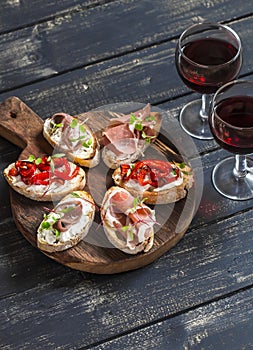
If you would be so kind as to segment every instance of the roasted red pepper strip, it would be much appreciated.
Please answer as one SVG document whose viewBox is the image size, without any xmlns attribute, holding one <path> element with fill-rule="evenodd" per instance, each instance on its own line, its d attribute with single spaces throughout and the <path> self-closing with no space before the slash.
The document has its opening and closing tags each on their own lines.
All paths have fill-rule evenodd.
<svg viewBox="0 0 253 350">
<path fill-rule="evenodd" d="M 54 160 L 53 158 L 54 168 L 54 169 L 52 173 L 52 176 L 57 177 L 62 179 L 67 180 L 71 179 L 70 173 L 71 169 L 70 165 L 67 159 L 63 158 L 55 158 Z M 60 170 L 58 169 L 61 168 Z"/>
<path fill-rule="evenodd" d="M 122 178 L 127 179 L 129 171 L 131 168 L 129 164 L 123 164 L 119 167 L 121 167 L 121 174 Z"/>
<path fill-rule="evenodd" d="M 49 183 L 49 172 L 45 171 L 46 172 L 43 172 L 36 174 L 30 178 L 30 184 L 39 185 L 48 185 Z"/>
<path fill-rule="evenodd" d="M 160 160 L 151 159 L 149 160 L 145 160 L 137 162 L 131 170 L 130 165 L 126 164 L 121 165 L 121 174 L 123 181 L 127 181 L 130 179 L 136 180 L 141 186 L 150 185 L 156 188 L 163 185 L 170 183 L 176 180 L 180 176 L 180 171 L 177 167 L 173 167 L 171 163 Z"/>
<path fill-rule="evenodd" d="M 46 157 L 43 157 L 41 163 L 37 165 L 38 169 L 41 171 L 49 171 L 50 169 L 50 162 L 48 161 L 48 157 L 44 156 Z"/>
<path fill-rule="evenodd" d="M 16 161 L 14 168 L 10 169 L 9 174 L 11 176 L 16 176 L 20 175 L 23 182 L 27 184 L 36 185 L 48 185 L 52 181 L 61 181 L 70 180 L 74 178 L 78 173 L 80 168 L 77 165 L 71 175 L 71 167 L 69 161 L 65 158 L 50 158 L 50 161 L 46 156 L 42 158 L 41 163 L 37 164 L 34 160 L 33 162 L 25 161 Z"/>
<path fill-rule="evenodd" d="M 8 173 L 9 176 L 15 176 L 19 175 L 19 173 L 17 169 L 15 168 L 11 168 Z"/>
<path fill-rule="evenodd" d="M 71 179 L 72 179 L 76 176 L 78 175 L 80 169 L 79 166 L 76 166 L 76 167 L 72 174 L 71 175 Z"/>
<path fill-rule="evenodd" d="M 19 174 L 23 177 L 29 178 L 30 177 L 35 173 L 36 169 L 36 165 L 34 163 L 26 161 L 17 161 L 15 164 L 15 166 Z"/>
<path fill-rule="evenodd" d="M 55 178 L 60 178 L 64 180 L 70 180 L 74 178 L 78 173 L 79 171 L 79 167 L 76 167 L 72 174 L 70 174 L 66 172 L 57 170 L 56 168 L 52 174 L 52 176 L 57 177 Z"/>
</svg>

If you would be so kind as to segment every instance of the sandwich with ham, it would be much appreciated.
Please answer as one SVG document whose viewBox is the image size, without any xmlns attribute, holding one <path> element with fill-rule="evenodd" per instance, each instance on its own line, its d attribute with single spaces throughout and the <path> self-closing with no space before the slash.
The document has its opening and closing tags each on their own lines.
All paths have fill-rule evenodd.
<svg viewBox="0 0 253 350">
<path fill-rule="evenodd" d="M 37 245 L 39 249 L 48 252 L 62 251 L 71 248 L 77 244 L 87 235 L 94 218 L 95 212 L 95 205 L 93 199 L 90 194 L 84 191 L 74 191 L 62 199 L 49 213 L 44 215 L 44 218 L 37 231 Z"/>
<path fill-rule="evenodd" d="M 27 160 L 19 160 L 9 165 L 4 171 L 4 175 L 9 185 L 17 192 L 33 200 L 40 201 L 51 201 L 60 199 L 69 193 L 76 190 L 81 190 L 84 188 L 86 181 L 86 175 L 83 169 L 71 162 L 60 154 L 56 154 L 53 156 L 45 156 L 41 158 L 36 158 L 31 155 Z"/>
<path fill-rule="evenodd" d="M 52 146 L 57 148 L 59 151 L 64 152 L 69 159 L 75 163 L 85 167 L 91 168 L 96 166 L 100 162 L 99 144 L 95 135 L 91 128 L 83 121 L 66 113 L 55 113 L 52 117 L 45 120 L 43 130 L 43 134 L 46 139 Z"/>
<path fill-rule="evenodd" d="M 151 104 L 148 104 L 142 109 L 126 115 L 111 119 L 109 124 L 102 132 L 102 137 L 100 142 L 104 147 L 102 153 L 102 157 L 105 163 L 109 168 L 116 169 L 121 164 L 134 162 L 142 155 L 151 142 L 154 142 L 159 132 L 161 125 L 161 115 L 157 112 L 151 112 Z"/>
<path fill-rule="evenodd" d="M 115 170 L 112 176 L 115 184 L 127 190 L 134 196 L 138 196 L 141 198 L 145 198 L 145 203 L 150 204 L 166 204 L 175 202 L 185 197 L 188 191 L 193 186 L 193 176 L 192 169 L 184 163 L 178 163 L 161 160 L 151 159 L 146 159 L 135 163 L 127 164 L 123 164 Z"/>
<path fill-rule="evenodd" d="M 105 233 L 109 241 L 118 249 L 128 254 L 136 254 L 140 252 L 147 252 L 152 248 L 154 239 L 154 226 L 156 222 L 155 211 L 148 207 L 144 202 L 137 197 L 133 197 L 128 191 L 120 187 L 112 186 L 106 193 L 103 200 L 101 208 L 101 219 Z"/>
</svg>

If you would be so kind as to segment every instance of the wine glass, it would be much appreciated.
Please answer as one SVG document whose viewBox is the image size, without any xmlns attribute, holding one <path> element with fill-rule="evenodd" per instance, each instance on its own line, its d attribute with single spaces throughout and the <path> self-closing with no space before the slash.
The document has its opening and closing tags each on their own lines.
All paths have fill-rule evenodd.
<svg viewBox="0 0 253 350">
<path fill-rule="evenodd" d="M 217 143 L 223 148 L 235 154 L 235 156 L 226 158 L 217 164 L 213 169 L 212 178 L 213 183 L 216 189 L 227 198 L 238 200 L 244 200 L 253 198 L 253 173 L 252 168 L 248 167 L 246 155 L 253 152 L 253 81 L 237 80 L 228 83 L 219 89 L 214 95 L 212 105 L 212 112 L 209 120 L 210 124 L 210 128 Z"/>
<path fill-rule="evenodd" d="M 204 22 L 192 26 L 184 31 L 181 35 L 178 41 L 175 53 L 175 62 L 178 73 L 186 86 L 195 91 L 202 94 L 202 98 L 191 102 L 184 106 L 180 113 L 179 119 L 181 126 L 187 133 L 196 138 L 206 140 L 213 138 L 209 128 L 208 117 L 210 113 L 210 105 L 213 94 L 219 87 L 232 80 L 236 79 L 239 73 L 242 62 L 242 49 L 240 39 L 236 32 L 227 26 L 214 23 L 208 23 Z"/>
</svg>

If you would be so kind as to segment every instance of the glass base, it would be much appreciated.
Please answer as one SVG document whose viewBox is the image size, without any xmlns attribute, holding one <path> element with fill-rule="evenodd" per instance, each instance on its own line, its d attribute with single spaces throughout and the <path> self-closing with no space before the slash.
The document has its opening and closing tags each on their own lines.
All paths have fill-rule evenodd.
<svg viewBox="0 0 253 350">
<path fill-rule="evenodd" d="M 202 100 L 195 100 L 185 105 L 182 109 L 180 113 L 179 119 L 181 126 L 185 132 L 192 136 L 193 137 L 204 140 L 209 140 L 213 139 L 213 137 L 210 130 L 208 120 L 203 120 L 200 116 L 200 112 L 202 104 Z"/>
<path fill-rule="evenodd" d="M 248 173 L 243 177 L 238 178 L 233 174 L 233 170 L 235 165 L 235 157 L 230 157 L 223 160 L 216 165 L 213 170 L 212 175 L 212 179 L 214 186 L 219 193 L 230 199 L 237 200 L 247 200 L 253 198 L 253 173 Z"/>
</svg>

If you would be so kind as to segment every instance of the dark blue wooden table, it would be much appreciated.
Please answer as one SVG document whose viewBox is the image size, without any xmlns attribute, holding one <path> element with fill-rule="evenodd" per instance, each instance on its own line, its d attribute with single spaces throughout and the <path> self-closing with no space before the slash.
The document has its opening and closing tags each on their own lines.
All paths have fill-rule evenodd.
<svg viewBox="0 0 253 350">
<path fill-rule="evenodd" d="M 138 349 L 193 349 L 253 349 L 253 200 L 238 202 L 226 199 L 215 191 L 211 182 L 211 172 L 214 165 L 229 154 L 219 148 L 214 141 L 194 141 L 201 157 L 204 173 L 203 196 L 198 210 L 184 238 L 173 248 L 153 263 L 135 271 L 112 275 L 99 275 L 73 270 L 49 259 L 27 242 L 17 229 L 12 217 L 8 186 L 3 177 L 2 170 L 19 156 L 20 149 L 0 137 L 0 286 L 0 348 L 5 350 L 14 349 Z M 243 64 L 240 77 L 253 78 L 253 52 L 252 48 L 253 26 L 252 3 L 232 0 L 214 1 L 188 0 L 86 0 L 40 1 L 1 0 L 0 17 L 0 102 L 11 96 L 18 96 L 44 120 L 57 111 L 66 111 L 73 115 L 107 104 L 125 101 L 147 102 L 166 110 L 176 119 L 181 108 L 188 101 L 195 99 L 196 95 L 185 87 L 176 72 L 174 58 L 176 41 L 182 31 L 191 24 L 204 20 L 216 21 L 227 24 L 237 31 L 243 43 Z"/>
</svg>

